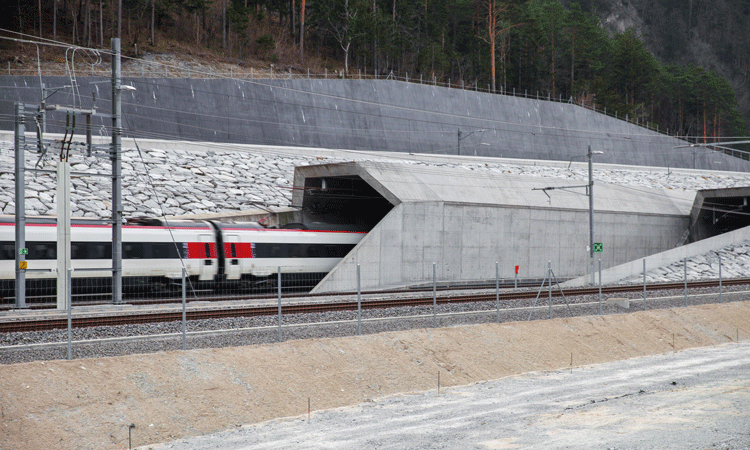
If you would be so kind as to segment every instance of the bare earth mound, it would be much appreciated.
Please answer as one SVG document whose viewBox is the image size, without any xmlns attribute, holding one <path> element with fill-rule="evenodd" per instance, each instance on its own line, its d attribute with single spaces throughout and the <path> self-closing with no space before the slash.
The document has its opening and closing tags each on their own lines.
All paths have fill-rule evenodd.
<svg viewBox="0 0 750 450">
<path fill-rule="evenodd" d="M 137 425 L 132 431 L 133 447 L 224 430 L 228 428 L 275 418 L 308 413 L 308 398 L 314 411 L 358 403 L 396 393 L 436 389 L 439 372 L 441 386 L 458 386 L 528 372 L 567 368 L 579 366 L 729 342 L 750 335 L 750 302 L 733 303 L 627 314 L 398 332 L 358 337 L 294 341 L 271 345 L 69 361 L 41 362 L 0 366 L 0 411 L 2 422 L 1 449 L 78 448 L 127 448 L 129 423 Z"/>
</svg>

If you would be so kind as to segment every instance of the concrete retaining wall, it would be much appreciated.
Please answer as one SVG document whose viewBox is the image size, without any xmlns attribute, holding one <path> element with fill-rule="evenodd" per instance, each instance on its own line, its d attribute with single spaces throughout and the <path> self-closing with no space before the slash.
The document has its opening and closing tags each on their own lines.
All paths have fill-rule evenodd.
<svg viewBox="0 0 750 450">
<path fill-rule="evenodd" d="M 414 202 L 397 205 L 367 236 L 316 288 L 314 292 L 356 291 L 356 265 L 360 264 L 362 289 L 377 289 L 430 282 L 432 278 L 432 262 L 436 263 L 437 280 L 442 281 L 490 280 L 495 278 L 495 261 L 500 264 L 500 278 L 513 278 L 514 265 L 519 265 L 521 278 L 544 278 L 549 260 L 556 276 L 561 279 L 574 277 L 587 273 L 589 264 L 588 243 L 588 212 L 562 209 L 541 209 L 432 202 Z M 597 212 L 595 226 L 603 241 L 615 243 L 603 253 L 602 267 L 609 267 L 673 248 L 677 238 L 686 229 L 689 220 L 687 216 Z"/>
<path fill-rule="evenodd" d="M 458 153 L 458 130 L 464 131 L 461 154 L 566 161 L 585 154 L 588 146 L 605 153 L 595 158 L 601 163 L 700 168 L 722 170 L 750 171 L 750 163 L 700 149 L 674 149 L 685 142 L 570 104 L 530 99 L 394 81 L 352 80 L 312 80 L 152 79 L 124 79 L 123 83 L 135 86 L 137 91 L 123 91 L 123 108 L 125 135 L 254 144 L 305 146 L 361 150 L 451 154 Z M 107 78 L 79 77 L 77 95 L 66 87 L 49 97 L 48 103 L 98 108 L 103 115 L 94 119 L 94 134 L 108 134 L 111 88 Z M 41 96 L 38 77 L 0 77 L 0 129 L 12 130 L 13 101 L 39 103 Z M 64 132 L 65 114 L 49 114 L 48 132 Z M 71 84 L 66 77 L 41 77 L 47 88 Z"/>
</svg>

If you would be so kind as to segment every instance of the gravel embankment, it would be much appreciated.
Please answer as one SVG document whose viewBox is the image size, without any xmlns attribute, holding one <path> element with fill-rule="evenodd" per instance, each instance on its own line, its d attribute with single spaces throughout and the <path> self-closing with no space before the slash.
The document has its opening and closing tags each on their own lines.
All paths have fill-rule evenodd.
<svg viewBox="0 0 750 450">
<path fill-rule="evenodd" d="M 404 307 L 362 311 L 361 333 L 368 334 L 413 329 L 487 323 L 498 321 L 502 323 L 520 321 L 549 319 L 550 311 L 546 288 L 537 300 L 502 301 L 498 312 L 495 301 L 438 305 L 435 318 L 432 306 Z M 120 326 L 103 326 L 72 330 L 72 354 L 74 359 L 149 353 L 182 349 L 182 322 L 167 322 L 151 324 Z M 274 343 L 279 341 L 278 316 L 264 316 L 192 321 L 187 323 L 187 348 L 216 348 Z M 41 332 L 14 332 L 0 335 L 0 363 L 6 364 L 67 358 L 67 329 Z M 351 336 L 358 333 L 357 311 L 289 315 L 282 318 L 282 340 Z M 552 297 L 552 318 L 594 315 L 599 313 L 598 296 Z M 625 313 L 644 310 L 642 291 L 631 293 L 603 295 L 601 308 L 604 315 Z M 647 292 L 646 309 L 665 309 L 685 306 L 684 290 L 680 289 Z M 719 302 L 719 288 L 688 289 L 687 305 L 691 306 Z M 725 302 L 748 299 L 750 285 L 723 287 L 721 300 Z M 606 301 L 607 299 L 629 299 L 629 309 Z M 565 299 L 571 307 L 569 312 Z"/>
</svg>

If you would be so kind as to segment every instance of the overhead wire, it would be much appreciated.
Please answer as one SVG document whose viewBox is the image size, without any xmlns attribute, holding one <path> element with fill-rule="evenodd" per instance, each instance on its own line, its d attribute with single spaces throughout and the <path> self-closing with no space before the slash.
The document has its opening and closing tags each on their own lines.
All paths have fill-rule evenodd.
<svg viewBox="0 0 750 450">
<path fill-rule="evenodd" d="M 653 133 L 647 134 L 630 134 L 571 129 L 556 127 L 543 126 L 536 124 L 528 124 L 481 118 L 472 118 L 457 114 L 435 111 L 431 111 L 410 107 L 386 104 L 367 100 L 348 98 L 330 94 L 320 93 L 279 85 L 271 85 L 261 81 L 223 77 L 218 78 L 230 79 L 241 83 L 252 84 L 275 89 L 290 91 L 295 93 L 327 98 L 340 101 L 367 105 L 394 110 L 447 117 L 473 120 L 485 123 L 515 127 L 526 127 L 541 130 L 550 130 L 576 133 L 586 135 L 606 135 L 611 141 L 612 134 L 631 138 L 641 136 L 648 136 L 653 139 Z M 288 106 L 296 106 L 317 109 L 332 110 L 332 108 L 326 108 L 315 105 L 304 105 L 297 103 L 285 102 L 274 100 L 274 102 Z M 442 125 L 455 126 L 455 123 L 450 123 L 435 121 L 428 121 L 417 119 L 411 119 L 418 123 L 428 123 L 432 125 Z M 165 87 L 168 85 L 140 80 L 139 83 Z M 351 114 L 367 114 L 351 110 L 340 112 Z M 384 116 L 391 119 L 403 119 L 402 117 Z M 197 90 L 198 92 L 209 93 L 213 92 Z M 217 118 L 221 117 L 209 114 L 210 117 Z M 400 130 L 389 130 L 393 132 L 404 132 Z M 137 106 L 149 108 L 146 104 Z M 521 132 L 514 130 L 502 130 L 504 131 Z M 300 126 L 295 123 L 288 126 Z M 673 137 L 664 135 L 665 139 Z M 275 120 L 275 124 L 283 124 Z M 242 96 L 233 95 L 238 99 Z M 227 117 L 223 119 L 237 119 Z M 182 111 L 171 110 L 177 113 Z M 191 87 L 191 92 L 196 90 Z M 165 64 L 153 62 L 155 64 Z M 482 127 L 478 125 L 474 127 Z"/>
<path fill-rule="evenodd" d="M 281 89 L 304 94 L 319 96 L 341 101 L 358 103 L 410 112 L 447 117 L 476 120 L 514 127 L 521 126 L 544 130 L 564 131 L 570 133 L 578 133 L 582 136 L 572 138 L 577 139 L 584 139 L 586 135 L 592 134 L 607 135 L 598 139 L 612 140 L 613 135 L 619 136 L 623 139 L 631 139 L 643 136 L 654 137 L 654 133 L 634 134 L 599 132 L 526 124 L 488 119 L 469 118 L 456 114 L 431 111 L 421 109 L 383 104 L 366 100 L 352 99 L 334 95 L 317 93 L 289 87 L 270 84 L 253 80 L 243 80 L 225 77 L 239 82 L 260 85 L 273 89 Z M 317 133 L 321 134 L 327 131 L 366 131 L 367 129 L 355 129 L 348 127 L 329 127 L 309 126 L 301 126 L 297 123 L 285 123 L 277 121 L 264 121 L 223 117 L 226 120 L 238 120 L 248 123 L 273 124 L 279 126 L 303 128 L 314 128 Z M 222 117 L 214 114 L 187 113 L 183 111 L 133 104 L 123 102 L 127 105 L 143 108 L 152 108 L 184 114 L 194 114 L 204 117 L 222 119 Z M 329 110 L 334 110 L 334 108 L 314 105 L 303 105 L 299 103 L 285 102 L 276 100 L 277 103 L 289 106 L 296 106 Z M 451 123 L 418 119 L 410 119 L 410 121 L 432 125 L 455 126 L 455 123 Z M 181 137 L 158 132 L 140 132 L 140 136 L 166 137 L 177 138 Z M 225 133 L 227 131 L 192 125 L 187 125 L 187 127 L 200 130 Z M 501 131 L 505 133 L 529 133 L 514 129 L 492 129 L 493 132 Z M 384 129 L 383 132 L 396 133 L 410 133 L 412 130 L 394 129 Z M 185 123 L 163 120 L 162 123 L 184 127 Z M 357 111 L 347 110 L 340 110 L 336 108 L 336 112 L 351 114 L 364 114 Z M 420 130 L 419 133 L 427 132 L 444 134 L 448 133 L 452 134 L 452 131 L 438 131 Z M 290 144 L 289 140 L 264 138 L 282 144 Z M 153 117 L 134 114 L 128 115 L 154 121 Z M 84 48 L 65 44 L 58 44 L 54 45 L 69 48 L 73 47 Z M 165 84 L 144 82 L 139 82 L 156 86 L 166 86 Z M 434 149 L 438 151 L 453 149 L 453 145 L 449 147 Z M 403 119 L 396 116 L 384 116 L 391 119 Z M 664 135 L 658 137 L 677 139 L 671 136 Z M 130 134 L 136 135 L 136 130 L 128 130 Z M 163 63 L 155 62 L 148 63 L 170 66 Z M 299 147 L 308 147 L 297 143 L 293 143 Z M 198 92 L 210 93 L 210 91 L 202 91 Z M 239 98 L 238 94 L 231 97 Z M 664 154 L 673 152 L 662 151 Z M 465 146 L 470 148 L 471 144 Z M 597 139 L 591 137 L 587 139 Z M 78 94 L 80 100 L 80 92 Z"/>
<path fill-rule="evenodd" d="M 602 131 L 581 130 L 543 126 L 536 124 L 526 124 L 514 122 L 506 122 L 497 120 L 481 118 L 473 118 L 451 113 L 424 110 L 415 108 L 388 104 L 366 100 L 343 97 L 331 94 L 319 93 L 291 87 L 265 83 L 259 80 L 249 80 L 223 76 L 210 72 L 188 69 L 190 72 L 209 76 L 213 78 L 225 79 L 243 83 L 251 84 L 298 93 L 344 101 L 406 111 L 438 115 L 455 118 L 469 119 L 512 126 L 521 126 L 569 132 L 575 132 L 585 134 L 606 134 L 609 139 L 613 134 L 632 139 L 633 137 L 646 136 L 650 139 L 654 137 L 654 132 L 640 134 L 626 133 L 617 133 Z M 90 48 L 68 44 L 44 38 L 40 38 L 10 30 L 0 28 L 3 31 L 42 40 L 45 45 L 52 45 L 61 47 L 92 51 L 98 55 L 103 53 L 111 55 L 111 51 Z M 176 66 L 160 62 L 143 60 L 122 55 L 121 58 L 125 59 L 138 60 L 139 62 L 184 70 Z M 279 103 L 294 106 L 304 106 L 310 108 L 322 108 L 317 106 L 303 105 L 286 102 L 277 102 Z M 442 122 L 431 121 L 426 123 L 448 125 L 456 125 Z M 744 136 L 727 136 L 721 138 L 726 139 L 744 138 Z M 666 135 L 656 135 L 659 137 L 677 139 L 677 137 Z M 157 86 L 167 87 L 168 85 L 156 83 L 150 83 Z M 703 136 L 683 136 L 687 138 L 699 138 Z M 29 41 L 24 42 L 39 44 L 39 42 Z M 345 111 L 349 113 L 359 113 L 356 111 Z M 140 83 L 150 84 L 141 79 Z M 198 92 L 213 93 L 210 91 L 202 91 Z M 17 40 L 0 36 L 2 38 Z M 403 130 L 391 130 L 397 132 Z"/>
</svg>

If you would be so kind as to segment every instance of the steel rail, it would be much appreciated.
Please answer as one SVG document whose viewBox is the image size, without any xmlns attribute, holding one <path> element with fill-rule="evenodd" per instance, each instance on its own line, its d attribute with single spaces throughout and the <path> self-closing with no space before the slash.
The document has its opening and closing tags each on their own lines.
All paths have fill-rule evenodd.
<svg viewBox="0 0 750 450">
<path fill-rule="evenodd" d="M 72 317 L 72 328 L 171 322 L 182 320 L 182 310 L 132 313 L 114 309 L 105 313 L 84 317 Z M 230 306 L 213 307 L 209 305 L 201 309 L 188 309 L 186 315 L 187 321 L 213 319 L 278 315 L 278 306 L 248 306 L 244 307 Z M 24 317 L 23 320 L 5 317 L 0 320 L 0 333 L 15 332 L 42 331 L 67 328 L 67 318 L 36 318 Z M 306 303 L 283 305 L 281 309 L 282 315 L 302 314 L 357 310 L 358 302 L 349 300 L 324 303 Z M 419 306 L 432 305 L 433 301 L 432 295 L 415 298 L 366 300 L 361 303 L 362 309 L 383 309 L 408 306 Z M 497 298 L 494 290 L 482 294 L 450 295 L 436 298 L 437 304 L 454 304 L 493 301 Z M 598 295 L 599 287 L 552 290 L 553 297 Z M 602 294 L 643 292 L 643 284 L 602 287 Z M 500 300 L 504 301 L 529 299 L 537 297 L 538 290 L 499 293 Z M 684 282 L 646 285 L 647 291 L 655 291 L 685 288 Z M 719 287 L 719 280 L 688 282 L 688 289 Z M 750 279 L 722 280 L 722 286 L 749 285 Z"/>
</svg>

